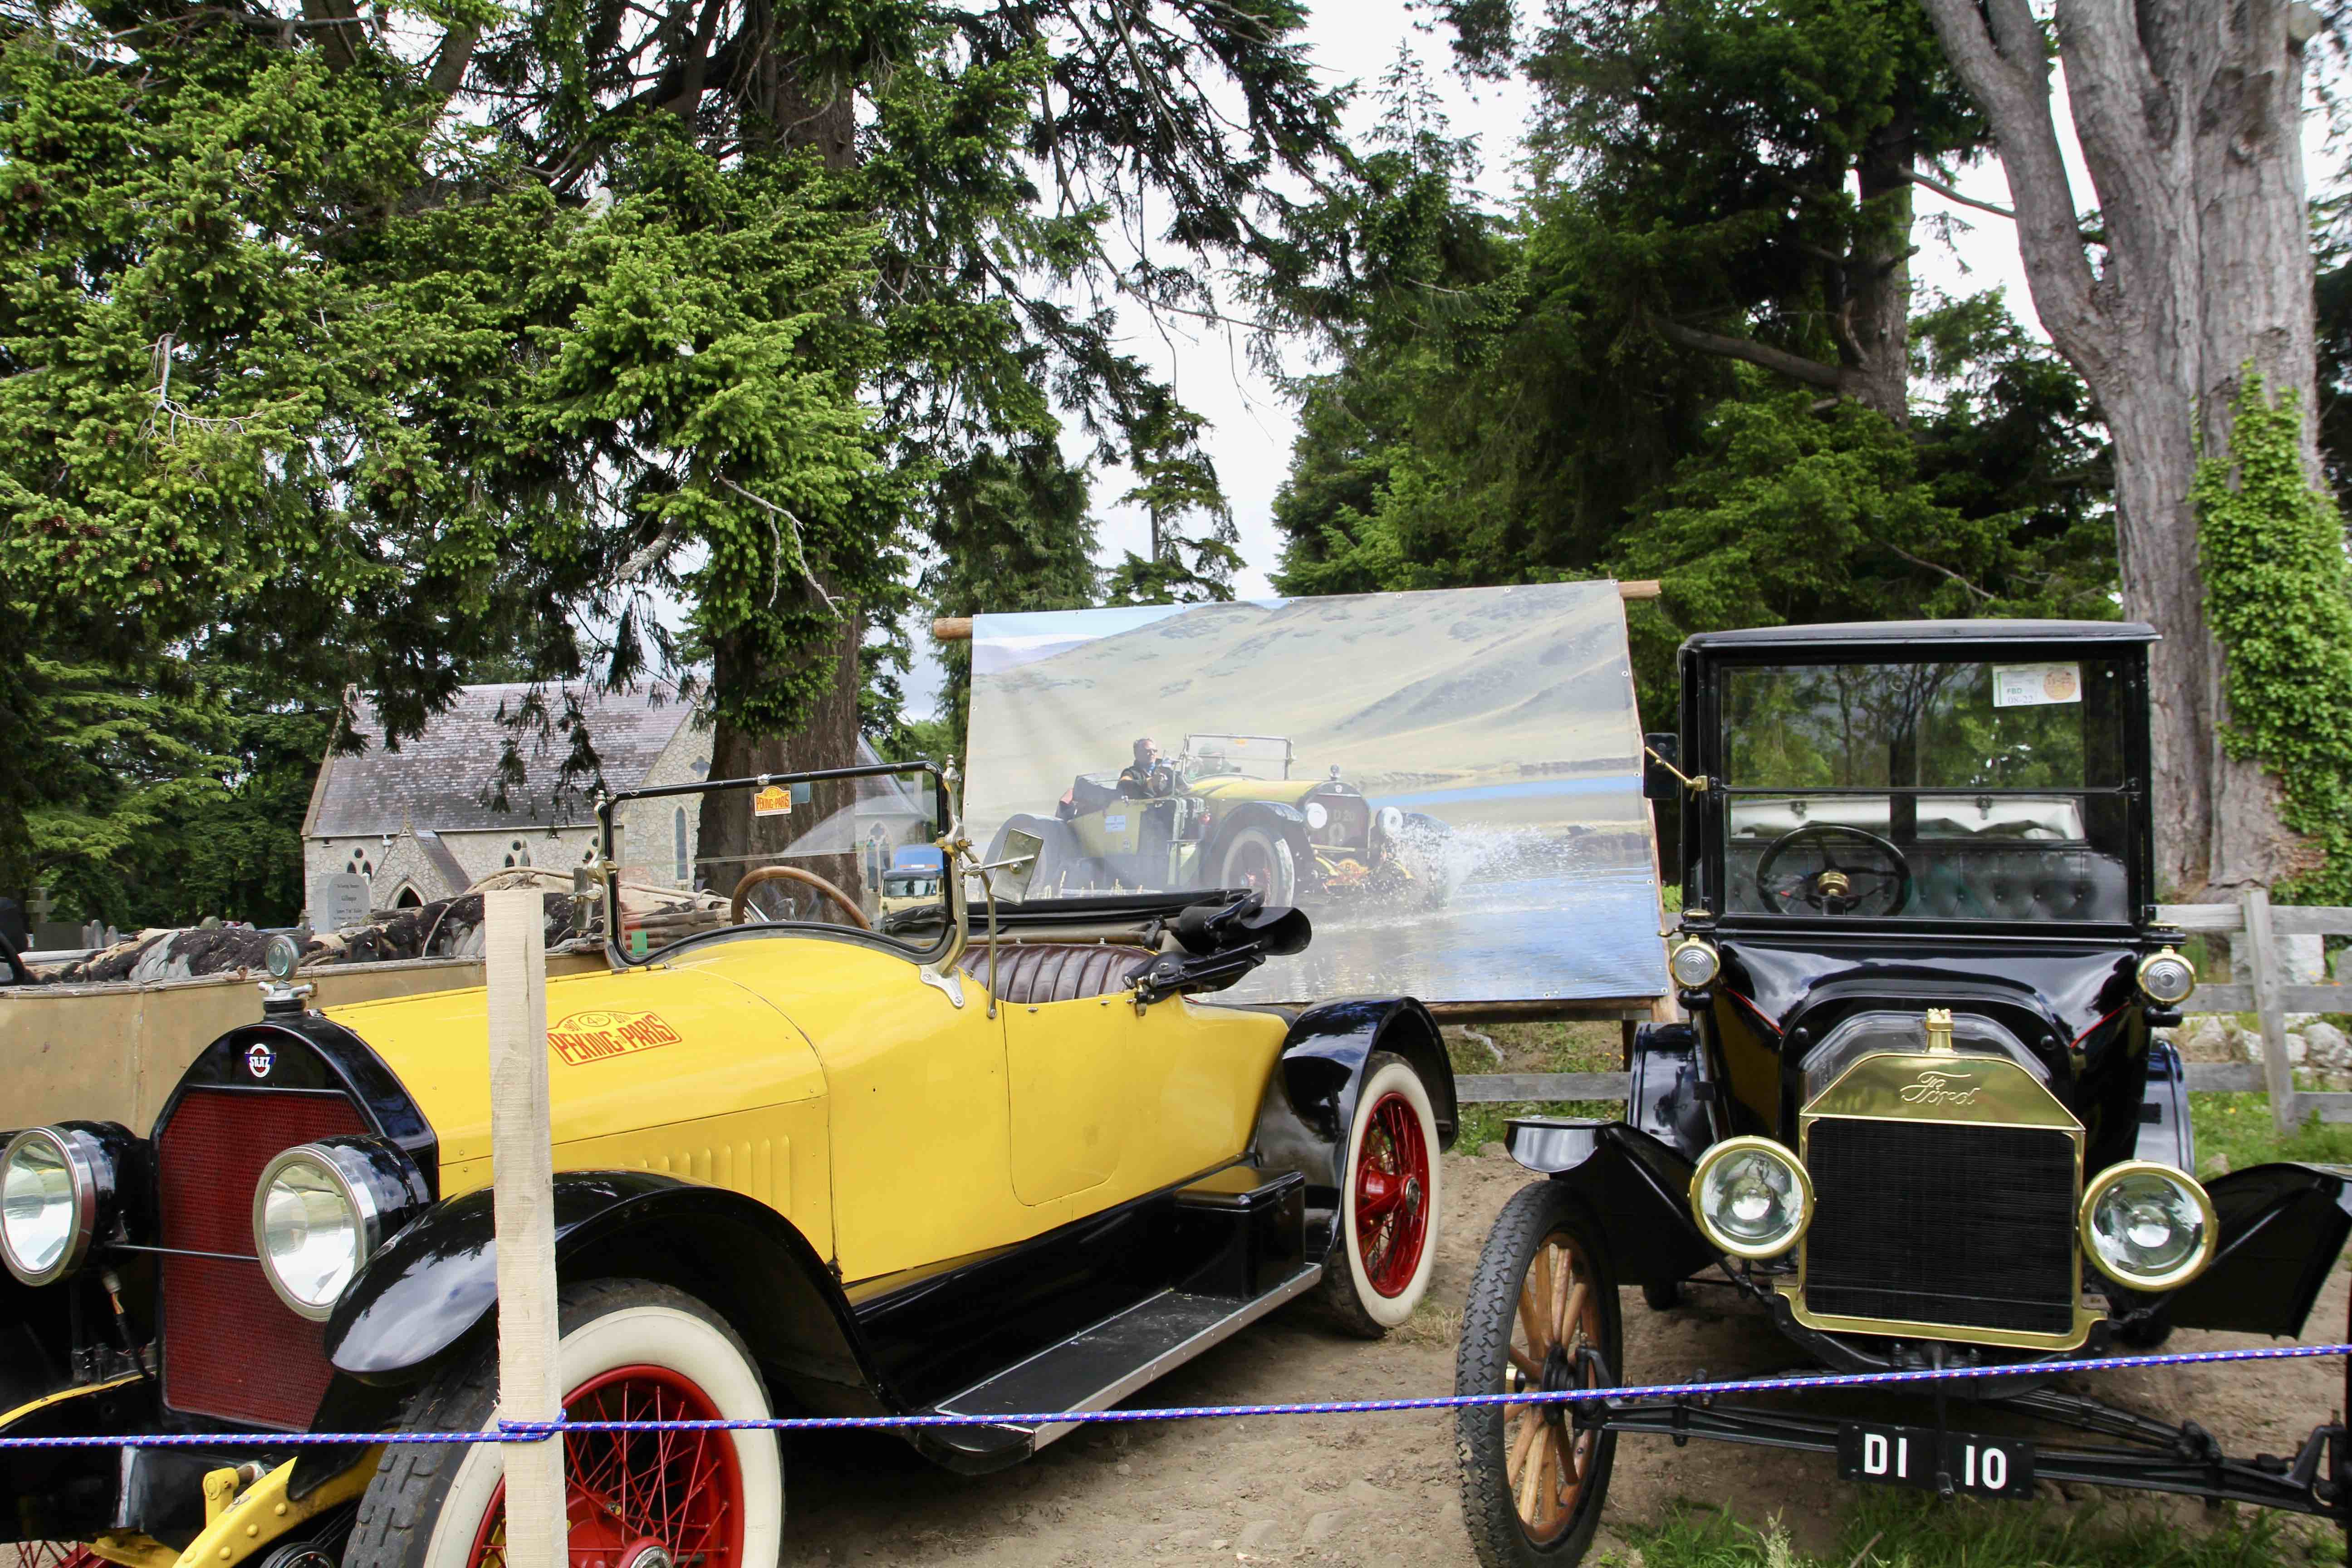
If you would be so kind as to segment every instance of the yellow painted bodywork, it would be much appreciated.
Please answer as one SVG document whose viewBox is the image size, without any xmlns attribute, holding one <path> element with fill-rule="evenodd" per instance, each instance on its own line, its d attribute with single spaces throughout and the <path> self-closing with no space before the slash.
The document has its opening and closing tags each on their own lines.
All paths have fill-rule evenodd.
<svg viewBox="0 0 2352 1568">
<path fill-rule="evenodd" d="M 99 1383 L 79 1385 L 38 1397 L 0 1414 L 0 1434 L 5 1434 L 23 1419 L 41 1411 L 78 1399 L 89 1396 L 138 1381 L 139 1374 L 133 1373 Z"/>
<path fill-rule="evenodd" d="M 295 1462 L 290 1459 L 265 1475 L 217 1513 L 212 1514 L 203 1531 L 176 1559 L 176 1568 L 232 1568 L 326 1510 L 358 1497 L 371 1481 L 383 1451 L 381 1446 L 371 1448 L 357 1461 L 298 1500 L 288 1494 Z M 92 1543 L 93 1552 L 109 1557 L 102 1542 Z M 132 1568 L 155 1568 L 149 1562 L 140 1561 Z"/>
<path fill-rule="evenodd" d="M 1230 1162 L 1244 1152 L 1286 1025 L 1273 1015 L 1162 1001 L 1138 1016 L 1128 994 L 990 1012 L 981 978 L 966 974 L 963 1007 L 919 979 L 915 954 L 803 932 L 779 931 L 704 943 L 647 968 L 550 981 L 551 1094 L 556 1169 L 653 1169 L 743 1193 L 783 1214 L 850 1282 L 1009 1245 Z M 491 1171 L 484 994 L 478 990 L 336 1009 L 331 1014 L 381 1055 L 418 1104 L 439 1140 L 444 1196 L 487 1185 Z"/>
<path fill-rule="evenodd" d="M 1260 780 L 1242 774 L 1211 776 L 1193 781 L 1189 786 L 1191 794 L 1212 800 L 1274 802 L 1297 805 L 1304 802 L 1315 790 L 1330 781 L 1327 779 L 1286 780 Z"/>
</svg>

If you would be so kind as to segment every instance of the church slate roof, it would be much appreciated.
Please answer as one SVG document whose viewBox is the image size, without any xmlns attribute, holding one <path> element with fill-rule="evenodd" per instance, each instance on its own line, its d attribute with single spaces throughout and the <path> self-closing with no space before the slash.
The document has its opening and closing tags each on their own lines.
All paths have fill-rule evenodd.
<svg viewBox="0 0 2352 1568">
<path fill-rule="evenodd" d="M 380 725 L 370 704 L 360 702 L 352 729 L 365 742 L 359 753 L 329 758 L 308 835 L 320 839 L 399 832 L 405 828 L 445 831 L 584 826 L 593 822 L 592 794 L 575 790 L 559 797 L 555 785 L 572 740 L 565 731 L 520 742 L 526 780 L 508 789 L 509 811 L 493 810 L 488 801 L 497 766 L 511 731 L 499 721 L 502 708 L 510 718 L 532 689 L 519 683 L 465 687 L 451 708 L 430 721 L 424 733 L 388 751 L 382 743 Z M 591 698 L 583 706 L 608 788 L 635 788 L 692 710 L 666 686 Z M 560 712 L 561 697 L 550 690 L 548 707 Z"/>
</svg>

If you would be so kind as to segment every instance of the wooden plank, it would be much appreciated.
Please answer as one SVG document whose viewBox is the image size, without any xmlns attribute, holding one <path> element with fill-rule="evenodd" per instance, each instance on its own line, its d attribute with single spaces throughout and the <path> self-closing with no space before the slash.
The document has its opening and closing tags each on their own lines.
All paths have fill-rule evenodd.
<svg viewBox="0 0 2352 1568">
<path fill-rule="evenodd" d="M 2247 984 L 2199 984 L 2183 1005 L 2184 1012 L 2189 1014 L 2229 1014 L 2252 1012 L 2255 1006 L 2252 987 Z"/>
<path fill-rule="evenodd" d="M 2265 1089 L 2262 1069 L 2253 1063 L 2217 1063 L 2194 1062 L 2185 1064 L 2188 1089 L 2193 1092 L 2260 1092 Z"/>
<path fill-rule="evenodd" d="M 1564 1100 L 1623 1100 L 1628 1091 L 1630 1075 L 1623 1072 L 1586 1072 L 1582 1073 L 1465 1075 L 1456 1078 L 1457 1100 L 1463 1103 L 1547 1102 Z"/>
<path fill-rule="evenodd" d="M 2352 1013 L 2352 987 L 2335 984 L 2294 984 L 2281 986 L 2280 991 L 2281 1006 L 2287 1013 Z"/>
<path fill-rule="evenodd" d="M 551 1421 L 562 1419 L 546 1003 L 543 900 L 540 892 L 530 888 L 485 893 L 485 942 L 498 1309 L 499 1414 L 508 1420 Z M 562 1440 L 504 1446 L 506 1535 L 504 1559 L 509 1568 L 559 1568 L 569 1562 Z"/>
<path fill-rule="evenodd" d="M 2320 1120 L 2326 1123 L 2352 1123 L 2352 1093 L 2339 1092 L 2307 1093 L 2300 1095 L 2299 1107 L 2305 1115 L 2315 1110 Z"/>
<path fill-rule="evenodd" d="M 930 631 L 935 640 L 944 642 L 969 641 L 973 634 L 973 616 L 942 616 L 934 618 Z M 1622 601 L 1654 600 L 1662 596 L 1662 584 L 1657 580 L 1623 580 L 1615 584 Z"/>
<path fill-rule="evenodd" d="M 2286 1055 L 2284 1016 L 2279 963 L 2267 892 L 2257 889 L 2244 898 L 2246 946 L 2263 1045 L 2264 1078 L 2275 1129 L 2284 1137 L 2297 1122 L 2295 1092 Z"/>
<path fill-rule="evenodd" d="M 2281 934 L 2352 935 L 2352 908 L 2324 906 L 2280 906 L 2273 910 L 2273 930 Z"/>
<path fill-rule="evenodd" d="M 2243 909 L 2238 904 L 2194 904 L 2190 905 L 2165 905 L 2158 907 L 2157 917 L 2158 923 L 2178 927 L 2190 933 L 2235 931 L 2244 929 Z"/>
</svg>

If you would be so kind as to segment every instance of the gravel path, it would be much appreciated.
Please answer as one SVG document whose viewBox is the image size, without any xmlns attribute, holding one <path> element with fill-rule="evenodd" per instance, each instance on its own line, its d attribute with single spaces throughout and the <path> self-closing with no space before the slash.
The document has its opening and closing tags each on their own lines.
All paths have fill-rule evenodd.
<svg viewBox="0 0 2352 1568">
<path fill-rule="evenodd" d="M 854 1435 L 795 1440 L 789 1453 L 789 1567 L 836 1563 L 1044 1565 L 1327 1563 L 1377 1568 L 1475 1568 L 1456 1499 L 1451 1414 L 1412 1414 L 1171 1423 L 1076 1431 L 1024 1466 L 987 1478 L 963 1479 L 927 1466 L 898 1439 Z M 1405 1331 L 1376 1345 L 1338 1339 L 1300 1309 L 1286 1309 L 1142 1393 L 1138 1405 L 1208 1404 L 1426 1395 L 1451 1392 L 1457 1316 L 1477 1249 L 1501 1204 L 1530 1176 L 1505 1159 L 1447 1157 L 1441 1251 L 1430 1304 Z M 1655 1520 L 1677 1499 L 1728 1508 L 1752 1524 L 1780 1514 L 1801 1549 L 1827 1552 L 1846 1489 L 1830 1458 L 1696 1442 L 1680 1452 L 1662 1440 L 1622 1441 L 1601 1546 L 1612 1542 L 1611 1525 Z M 2198 1420 L 2236 1451 L 2287 1452 L 2343 1401 L 2341 1363 L 2320 1360 L 2112 1373 L 2080 1386 L 2147 1412 Z M 1790 1350 L 1757 1310 L 1717 1290 L 1690 1290 L 1691 1304 L 1662 1316 L 1625 1292 L 1628 1376 L 1643 1382 L 1695 1374 L 1761 1375 L 1790 1365 Z M 2347 1272 L 2337 1269 L 2314 1314 L 2306 1338 L 2332 1338 L 2347 1321 Z M 2184 1332 L 2168 1349 L 2263 1343 L 2251 1337 Z M 2159 1500 L 2184 1530 L 2205 1527 L 2200 1506 Z"/>
</svg>

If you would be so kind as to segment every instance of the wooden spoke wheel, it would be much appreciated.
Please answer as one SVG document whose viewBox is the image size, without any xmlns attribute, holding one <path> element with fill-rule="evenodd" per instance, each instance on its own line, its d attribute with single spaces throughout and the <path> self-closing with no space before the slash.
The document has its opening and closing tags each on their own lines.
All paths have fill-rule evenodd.
<svg viewBox="0 0 2352 1568">
<path fill-rule="evenodd" d="M 1622 1320 L 1614 1272 L 1600 1226 L 1563 1184 L 1545 1180 L 1521 1190 L 1504 1209 L 1482 1255 L 1466 1309 L 1457 1370 L 1457 1393 L 1513 1394 L 1615 1386 L 1621 1382 Z M 1531 1401 L 1464 1408 L 1456 1417 L 1466 1523 L 1484 1568 L 1566 1567 L 1581 1560 L 1598 1526 L 1613 1462 L 1615 1436 L 1580 1423 L 1575 1406 L 1566 1402 Z"/>
</svg>

